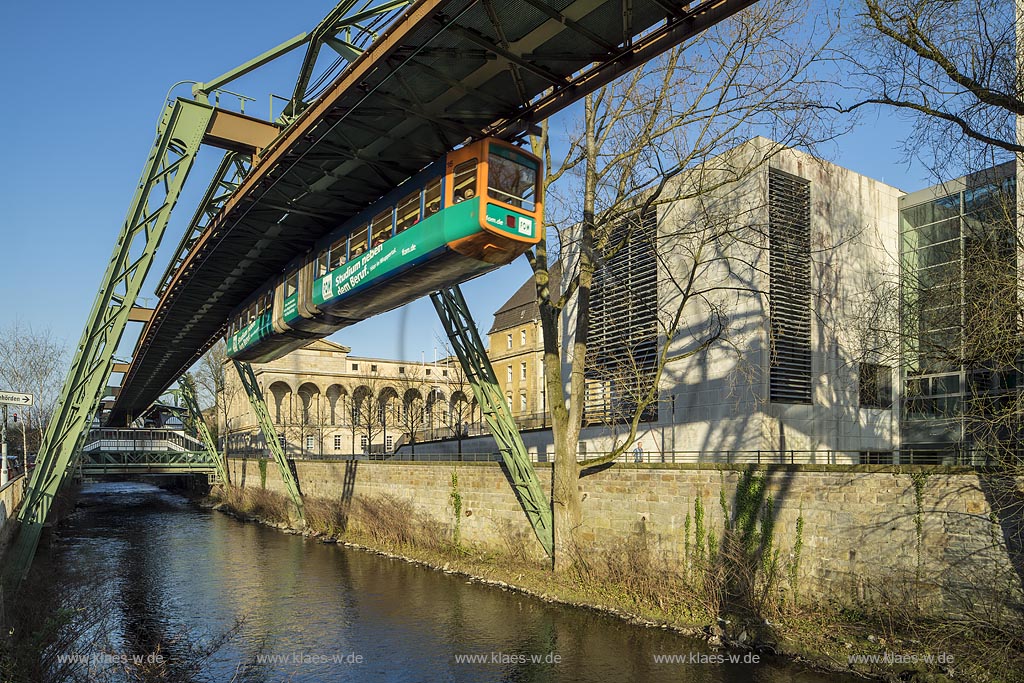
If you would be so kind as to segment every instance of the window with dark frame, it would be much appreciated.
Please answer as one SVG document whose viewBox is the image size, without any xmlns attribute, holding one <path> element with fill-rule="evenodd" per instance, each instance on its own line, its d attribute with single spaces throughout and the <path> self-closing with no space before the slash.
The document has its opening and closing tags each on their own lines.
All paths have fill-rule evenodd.
<svg viewBox="0 0 1024 683">
<path fill-rule="evenodd" d="M 859 406 L 866 408 L 890 409 L 892 405 L 892 368 L 885 365 L 862 362 L 859 366 Z"/>
</svg>

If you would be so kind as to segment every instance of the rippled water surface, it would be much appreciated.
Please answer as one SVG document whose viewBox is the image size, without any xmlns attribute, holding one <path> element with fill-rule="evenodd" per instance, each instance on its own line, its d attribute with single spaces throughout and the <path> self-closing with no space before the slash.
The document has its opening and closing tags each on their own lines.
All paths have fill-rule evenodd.
<svg viewBox="0 0 1024 683">
<path fill-rule="evenodd" d="M 118 625 L 118 632 L 142 651 L 159 647 L 170 658 L 188 642 L 216 637 L 243 619 L 241 630 L 209 662 L 215 680 L 229 680 L 239 663 L 262 659 L 265 681 L 482 681 L 590 682 L 621 681 L 717 683 L 819 683 L 848 680 L 837 676 L 806 671 L 781 660 L 758 664 L 658 664 L 655 657 L 671 653 L 697 658 L 715 654 L 702 643 L 660 630 L 638 627 L 592 612 L 560 607 L 395 560 L 293 536 L 198 508 L 181 497 L 141 483 L 98 483 L 84 488 L 77 513 L 61 527 L 59 540 L 41 551 L 35 569 L 61 576 L 62 568 L 73 564 L 99 580 L 99 591 Z M 484 657 L 485 662 L 464 663 L 465 656 Z"/>
</svg>

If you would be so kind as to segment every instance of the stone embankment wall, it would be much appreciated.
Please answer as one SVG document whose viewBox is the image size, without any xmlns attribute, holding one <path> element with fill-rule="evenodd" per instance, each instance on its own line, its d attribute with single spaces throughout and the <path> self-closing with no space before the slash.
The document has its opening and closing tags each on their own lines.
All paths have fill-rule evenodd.
<svg viewBox="0 0 1024 683">
<path fill-rule="evenodd" d="M 580 539 L 595 550 L 613 550 L 642 534 L 657 566 L 680 569 L 693 560 L 696 499 L 701 501 L 704 528 L 721 538 L 727 513 L 734 521 L 738 510 L 751 503 L 764 511 L 769 497 L 774 514 L 773 534 L 781 568 L 793 565 L 798 538 L 801 548 L 796 565 L 800 595 L 812 600 L 939 601 L 946 611 L 961 601 L 977 601 L 979 587 L 997 596 L 1021 595 L 1021 577 L 1024 570 L 1021 511 L 999 517 L 993 510 L 1014 509 L 998 501 L 1009 498 L 1020 502 L 1024 481 L 968 469 L 878 466 L 779 465 L 770 467 L 629 464 L 611 467 L 585 476 L 580 482 L 584 516 Z M 499 463 L 327 461 L 296 461 L 294 466 L 304 495 L 350 502 L 360 497 L 386 495 L 409 500 L 421 515 L 450 525 L 453 521 L 452 476 L 455 472 L 462 506 L 461 539 L 503 551 L 514 540 L 533 536 Z M 263 481 L 257 461 L 231 460 L 231 478 L 235 486 L 260 487 Z M 265 488 L 285 492 L 275 464 L 266 466 Z M 537 465 L 542 484 L 550 493 L 551 465 Z M 690 541 L 685 540 L 689 515 Z"/>
</svg>

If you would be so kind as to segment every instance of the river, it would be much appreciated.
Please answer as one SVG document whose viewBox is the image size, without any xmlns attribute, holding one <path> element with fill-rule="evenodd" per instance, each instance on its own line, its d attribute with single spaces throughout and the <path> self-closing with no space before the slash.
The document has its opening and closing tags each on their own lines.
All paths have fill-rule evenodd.
<svg viewBox="0 0 1024 683">
<path fill-rule="evenodd" d="M 611 681 L 721 683 L 823 683 L 847 678 L 809 671 L 784 660 L 749 662 L 714 664 L 714 658 L 729 655 L 711 650 L 702 642 L 664 630 L 636 626 L 595 612 L 558 606 L 393 559 L 283 533 L 200 508 L 183 497 L 140 482 L 90 483 L 83 488 L 76 512 L 61 525 L 56 541 L 41 549 L 33 569 L 69 585 L 88 580 L 93 609 L 102 612 L 110 636 L 106 646 L 82 645 L 80 656 L 105 657 L 159 655 L 172 664 L 196 659 L 198 651 L 214 650 L 194 672 L 181 664 L 178 680 L 228 681 L 241 666 L 249 673 L 238 680 L 313 682 L 327 681 L 592 683 Z M 208 644 L 235 628 L 219 649 Z M 665 656 L 677 655 L 677 662 L 663 663 Z"/>
</svg>

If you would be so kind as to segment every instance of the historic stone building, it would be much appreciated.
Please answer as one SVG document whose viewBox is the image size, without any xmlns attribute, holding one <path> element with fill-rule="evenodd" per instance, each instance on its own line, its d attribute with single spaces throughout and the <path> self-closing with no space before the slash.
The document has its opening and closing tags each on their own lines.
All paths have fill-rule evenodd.
<svg viewBox="0 0 1024 683">
<path fill-rule="evenodd" d="M 494 314 L 494 321 L 488 333 L 489 339 L 488 355 L 492 363 L 499 385 L 503 391 L 507 402 L 520 429 L 528 429 L 542 427 L 548 424 L 543 368 L 543 335 L 534 281 L 531 276 Z M 561 279 L 560 270 L 556 264 L 551 270 L 551 281 L 556 283 Z"/>
<path fill-rule="evenodd" d="M 253 367 L 281 441 L 290 456 L 317 457 L 391 453 L 403 444 L 431 439 L 462 438 L 469 423 L 476 421 L 475 402 L 456 360 L 448 357 L 435 363 L 390 360 L 351 356 L 349 348 L 326 340 L 319 340 L 280 359 Z M 234 372 L 227 372 L 226 388 L 219 397 L 227 411 L 221 411 L 220 434 L 226 435 L 221 444 L 231 454 L 264 452 L 264 443 L 245 393 Z"/>
</svg>

